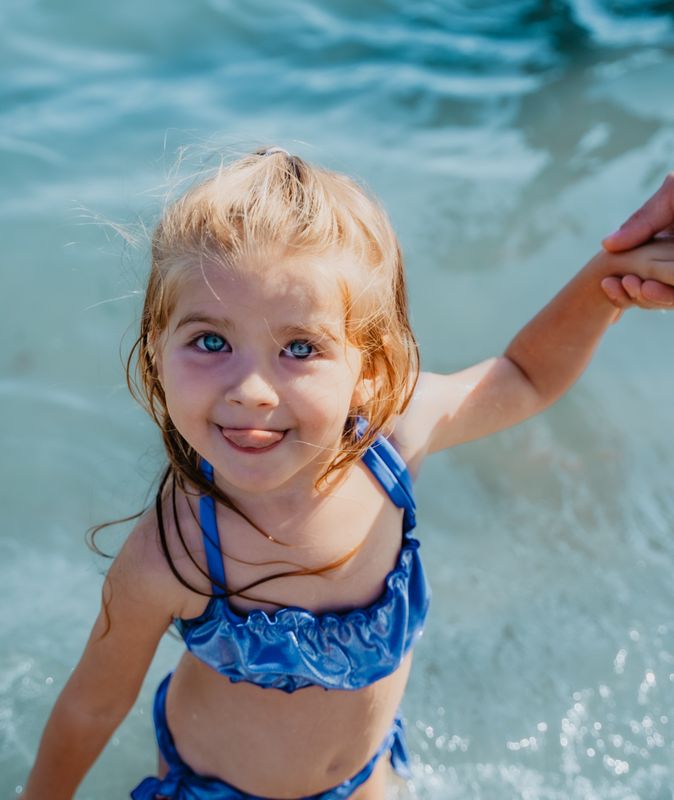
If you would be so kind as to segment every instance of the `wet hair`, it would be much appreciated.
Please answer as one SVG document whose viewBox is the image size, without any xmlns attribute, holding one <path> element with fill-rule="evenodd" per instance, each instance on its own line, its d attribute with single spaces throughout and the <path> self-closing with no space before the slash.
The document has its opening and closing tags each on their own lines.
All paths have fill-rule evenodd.
<svg viewBox="0 0 674 800">
<path fill-rule="evenodd" d="M 204 595 L 180 574 L 169 551 L 162 512 L 163 497 L 169 492 L 178 537 L 191 561 L 205 575 L 187 547 L 177 522 L 176 487 L 187 494 L 205 493 L 241 515 L 259 532 L 268 536 L 217 487 L 206 480 L 199 469 L 200 456 L 181 435 L 170 418 L 157 368 L 157 352 L 179 295 L 187 280 L 207 264 L 229 269 L 239 269 L 247 257 L 295 255 L 347 254 L 349 262 L 348 274 L 337 275 L 344 305 L 346 339 L 362 352 L 362 378 L 369 387 L 359 406 L 349 409 L 339 451 L 317 480 L 317 489 L 325 485 L 329 477 L 359 460 L 380 431 L 385 434 L 394 417 L 403 411 L 410 400 L 419 372 L 418 348 L 409 322 L 403 261 L 400 247 L 385 210 L 356 181 L 342 174 L 312 165 L 280 148 L 266 148 L 220 166 L 166 207 L 152 237 L 152 260 L 138 336 L 127 361 L 127 379 L 132 392 L 159 426 L 169 462 L 159 486 L 156 502 L 160 542 L 172 571 L 181 583 Z M 242 596 L 253 586 L 282 575 L 319 574 L 341 565 L 355 553 L 357 548 L 335 562 L 316 569 L 300 567 L 273 575 L 235 591 L 221 587 L 230 595 Z M 359 416 L 368 420 L 367 430 L 359 438 L 354 423 Z"/>
</svg>

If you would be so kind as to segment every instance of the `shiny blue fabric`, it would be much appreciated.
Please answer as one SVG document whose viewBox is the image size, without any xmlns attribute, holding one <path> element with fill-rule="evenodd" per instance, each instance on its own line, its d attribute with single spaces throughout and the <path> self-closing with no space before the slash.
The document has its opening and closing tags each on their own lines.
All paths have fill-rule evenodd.
<svg viewBox="0 0 674 800">
<path fill-rule="evenodd" d="M 269 800 L 262 797 L 243 792 L 219 779 L 199 775 L 183 762 L 178 752 L 167 724 L 165 707 L 168 688 L 171 675 L 169 674 L 161 683 L 156 693 L 154 705 L 154 719 L 159 749 L 169 768 L 168 772 L 163 779 L 152 777 L 145 778 L 131 793 L 132 800 L 154 800 L 157 795 L 175 800 Z M 299 800 L 345 800 L 370 777 L 378 760 L 384 753 L 389 752 L 392 766 L 404 778 L 410 778 L 409 757 L 405 741 L 402 720 L 397 716 L 390 731 L 376 753 L 355 776 L 328 790 Z"/>
<path fill-rule="evenodd" d="M 192 654 L 234 682 L 248 681 L 264 688 L 273 688 L 288 692 L 314 685 L 329 689 L 358 690 L 394 672 L 422 633 L 430 600 L 430 591 L 419 555 L 419 541 L 409 534 L 415 524 L 415 505 L 412 493 L 412 483 L 404 461 L 385 438 L 379 437 L 364 455 L 363 460 L 397 507 L 404 509 L 402 545 L 396 566 L 386 577 L 384 590 L 379 599 L 365 609 L 317 614 L 297 606 L 283 608 L 271 614 L 257 608 L 244 616 L 234 611 L 218 586 L 213 584 L 214 593 L 203 614 L 195 618 L 173 620 Z M 204 494 L 200 504 L 200 519 L 211 580 L 226 585 L 213 497 Z M 206 462 L 202 462 L 203 473 L 212 481 L 214 469 Z M 358 424 L 361 435 L 365 423 L 361 420 Z"/>
</svg>

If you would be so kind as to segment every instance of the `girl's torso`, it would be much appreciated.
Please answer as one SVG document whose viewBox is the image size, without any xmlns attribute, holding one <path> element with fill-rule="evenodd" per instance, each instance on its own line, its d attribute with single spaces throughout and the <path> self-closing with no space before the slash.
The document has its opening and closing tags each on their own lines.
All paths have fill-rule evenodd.
<svg viewBox="0 0 674 800">
<path fill-rule="evenodd" d="M 182 758 L 198 773 L 215 776 L 249 793 L 269 797 L 297 797 L 325 790 L 352 776 L 378 748 L 400 703 L 411 664 L 411 652 L 393 673 L 356 691 L 329 690 L 313 685 L 291 693 L 263 688 L 247 682 L 233 683 L 186 651 L 171 682 L 167 704 L 168 723 Z M 366 466 L 358 462 L 340 484 L 307 514 L 288 514 L 282 526 L 274 526 L 273 535 L 292 546 L 280 546 L 253 530 L 240 516 L 218 505 L 217 520 L 228 587 L 242 587 L 269 575 L 292 569 L 292 565 L 268 562 L 287 560 L 312 569 L 336 560 L 356 547 L 356 553 L 343 565 L 323 575 L 275 578 L 249 591 L 250 598 L 230 597 L 229 606 L 241 615 L 259 608 L 271 614 L 281 605 L 304 608 L 317 614 L 369 607 L 383 595 L 386 577 L 398 564 L 402 541 L 402 510 L 395 506 Z M 179 498 L 179 521 L 189 547 L 202 567 L 206 566 L 195 498 Z M 180 615 L 184 620 L 201 615 L 209 600 L 185 589 Z M 179 569 L 189 581 L 209 591 L 208 581 L 175 549 Z"/>
</svg>

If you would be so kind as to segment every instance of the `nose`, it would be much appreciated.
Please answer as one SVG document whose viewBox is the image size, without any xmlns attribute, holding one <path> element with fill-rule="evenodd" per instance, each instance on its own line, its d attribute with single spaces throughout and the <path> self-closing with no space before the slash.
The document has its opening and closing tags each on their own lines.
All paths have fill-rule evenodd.
<svg viewBox="0 0 674 800">
<path fill-rule="evenodd" d="M 269 378 L 262 374 L 259 369 L 249 368 L 241 371 L 237 376 L 232 375 L 225 392 L 225 400 L 232 405 L 251 407 L 265 407 L 272 408 L 278 406 L 279 400 L 277 392 Z"/>
</svg>

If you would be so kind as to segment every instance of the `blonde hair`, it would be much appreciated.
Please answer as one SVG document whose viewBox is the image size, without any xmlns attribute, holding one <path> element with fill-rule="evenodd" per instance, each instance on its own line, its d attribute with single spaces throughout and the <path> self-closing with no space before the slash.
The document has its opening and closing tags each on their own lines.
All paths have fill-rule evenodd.
<svg viewBox="0 0 674 800">
<path fill-rule="evenodd" d="M 313 165 L 279 148 L 269 148 L 220 166 L 211 176 L 191 188 L 166 208 L 152 238 L 152 260 L 139 334 L 127 361 L 127 379 L 132 393 L 143 404 L 161 430 L 169 462 L 157 499 L 171 477 L 175 509 L 175 485 L 188 492 L 193 486 L 241 514 L 259 530 L 216 486 L 207 482 L 199 468 L 200 456 L 174 427 L 169 415 L 157 368 L 155 348 L 167 326 L 182 285 L 195 268 L 207 262 L 232 267 L 240 264 L 246 256 L 283 252 L 313 254 L 338 251 L 350 255 L 359 268 L 340 278 L 344 301 L 347 339 L 362 352 L 363 376 L 371 388 L 361 405 L 350 410 L 343 432 L 340 450 L 317 481 L 317 488 L 334 472 L 357 462 L 379 433 L 409 404 L 419 371 L 418 348 L 409 323 L 404 270 L 400 246 L 383 208 L 350 177 Z M 349 558 L 353 553 L 318 570 L 299 569 L 281 574 L 314 574 L 334 568 Z M 367 430 L 359 438 L 354 423 L 359 416 L 368 420 Z M 176 576 L 187 585 L 174 567 L 161 528 L 162 547 Z M 247 587 L 231 594 L 242 595 Z"/>
</svg>

